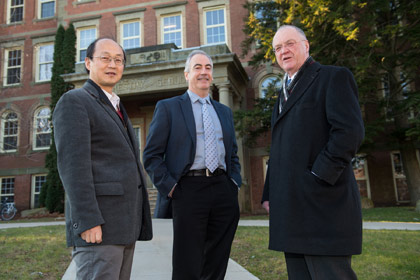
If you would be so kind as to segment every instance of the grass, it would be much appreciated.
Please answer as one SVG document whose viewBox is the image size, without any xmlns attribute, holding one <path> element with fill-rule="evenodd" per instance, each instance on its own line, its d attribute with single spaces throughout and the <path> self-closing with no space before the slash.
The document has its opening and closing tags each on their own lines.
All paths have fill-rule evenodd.
<svg viewBox="0 0 420 280">
<path fill-rule="evenodd" d="M 405 207 L 387 207 L 367 209 L 362 209 L 362 213 L 363 221 L 377 221 L 398 222 L 415 222 L 420 223 L 420 213 L 415 212 L 415 207 L 407 206 Z M 240 219 L 249 220 L 268 220 L 268 215 L 242 215 Z"/>
<path fill-rule="evenodd" d="M 0 280 L 53 279 L 61 279 L 71 260 L 71 249 L 65 247 L 65 226 L 43 226 L 41 227 L 0 229 L 0 251 L 2 255 L 0 259 Z M 387 280 L 418 279 L 420 274 L 420 232 L 414 231 L 365 230 L 363 240 L 363 255 L 353 257 L 353 266 L 360 280 L 383 279 Z M 232 258 L 262 280 L 280 279 L 287 279 L 287 273 L 283 253 L 268 250 L 268 227 L 239 227 L 232 248 Z M 363 216 L 366 221 L 420 222 L 420 214 L 416 213 L 413 207 L 392 207 L 390 208 L 377 208 L 363 210 Z M 29 220 L 12 220 L 16 222 L 53 221 L 54 217 Z M 268 215 L 244 216 L 241 219 L 267 219 Z"/>
<path fill-rule="evenodd" d="M 5 280 L 20 279 L 18 280 L 35 279 L 61 279 L 71 260 L 71 251 L 65 245 L 65 226 L 41 226 L 43 227 L 23 228 L 0 229 L 0 251 L 2 255 L 0 259 L 0 279 Z"/>
<path fill-rule="evenodd" d="M 353 267 L 360 280 L 384 280 L 419 279 L 420 271 L 420 233 L 415 231 L 377 230 L 364 230 L 363 249 L 363 254 L 352 258 Z M 268 250 L 268 227 L 239 227 L 233 243 L 231 257 L 233 259 L 262 280 L 287 280 L 287 272 L 283 253 L 274 251 Z"/>
</svg>

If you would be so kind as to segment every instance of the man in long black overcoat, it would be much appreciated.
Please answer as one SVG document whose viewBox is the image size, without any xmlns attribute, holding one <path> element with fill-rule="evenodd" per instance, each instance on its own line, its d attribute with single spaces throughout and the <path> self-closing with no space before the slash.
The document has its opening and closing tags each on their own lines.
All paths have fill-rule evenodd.
<svg viewBox="0 0 420 280">
<path fill-rule="evenodd" d="M 279 28 L 273 39 L 273 46 L 278 64 L 286 72 L 272 116 L 272 141 L 268 168 L 262 200 L 263 206 L 270 214 L 270 249 L 285 252 L 289 279 L 358 279 L 351 267 L 351 256 L 361 253 L 362 235 L 361 206 L 359 192 L 353 172 L 351 162 L 364 137 L 364 128 L 359 104 L 357 87 L 352 73 L 347 68 L 322 65 L 314 61 L 309 55 L 309 43 L 303 31 L 295 26 L 286 25 Z"/>
</svg>

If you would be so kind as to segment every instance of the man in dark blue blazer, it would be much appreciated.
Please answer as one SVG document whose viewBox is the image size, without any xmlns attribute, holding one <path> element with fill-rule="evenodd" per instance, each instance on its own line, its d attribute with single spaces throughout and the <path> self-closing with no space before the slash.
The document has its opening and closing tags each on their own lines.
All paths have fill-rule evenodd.
<svg viewBox="0 0 420 280">
<path fill-rule="evenodd" d="M 351 162 L 364 136 L 364 128 L 358 98 L 357 86 L 351 73 L 347 68 L 322 65 L 314 61 L 309 55 L 309 44 L 302 30 L 294 26 L 287 25 L 279 28 L 273 40 L 273 46 L 278 64 L 286 73 L 272 116 L 272 138 L 269 163 L 263 195 L 263 206 L 270 214 L 270 249 L 285 252 L 289 279 L 303 280 L 308 279 L 358 279 L 351 267 L 351 255 L 361 254 L 362 236 L 362 228 L 360 196 L 352 168 Z"/>
<path fill-rule="evenodd" d="M 188 56 L 184 72 L 189 87 L 185 94 L 158 102 L 151 123 L 143 156 L 145 168 L 160 193 L 161 201 L 168 197 L 172 199 L 173 224 L 174 230 L 173 259 L 173 279 L 185 280 L 206 279 L 224 279 L 232 243 L 239 219 L 238 190 L 241 184 L 240 166 L 237 154 L 237 147 L 231 109 L 210 98 L 209 94 L 212 81 L 213 64 L 211 58 L 204 51 L 196 50 Z M 214 170 L 209 166 L 208 155 L 206 120 L 211 120 L 214 131 Z M 205 107 L 207 112 L 202 111 Z"/>
</svg>

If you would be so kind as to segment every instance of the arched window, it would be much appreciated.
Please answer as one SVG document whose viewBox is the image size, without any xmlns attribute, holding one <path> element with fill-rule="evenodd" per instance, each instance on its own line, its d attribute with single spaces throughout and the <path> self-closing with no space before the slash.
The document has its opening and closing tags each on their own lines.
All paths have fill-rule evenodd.
<svg viewBox="0 0 420 280">
<path fill-rule="evenodd" d="M 47 107 L 43 107 L 35 112 L 34 120 L 33 143 L 33 150 L 48 149 L 51 142 L 51 136 L 50 113 L 50 109 Z"/>
<path fill-rule="evenodd" d="M 272 75 L 263 79 L 260 85 L 259 91 L 260 93 L 260 98 L 265 98 L 268 91 L 270 87 L 273 87 L 278 90 L 279 89 L 280 89 L 282 82 L 280 77 L 278 76 Z"/>
<path fill-rule="evenodd" d="M 13 152 L 17 151 L 18 137 L 18 115 L 14 112 L 7 112 L 3 114 L 1 122 L 1 140 L 0 138 L 1 146 L 1 151 L 4 152 Z"/>
</svg>

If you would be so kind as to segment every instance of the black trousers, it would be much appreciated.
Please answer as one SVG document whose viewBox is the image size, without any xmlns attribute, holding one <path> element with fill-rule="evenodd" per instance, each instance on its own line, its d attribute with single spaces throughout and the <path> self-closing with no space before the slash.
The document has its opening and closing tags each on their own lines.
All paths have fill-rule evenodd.
<svg viewBox="0 0 420 280">
<path fill-rule="evenodd" d="M 239 219 L 238 187 L 224 174 L 216 177 L 183 177 L 178 183 L 173 194 L 173 228 L 174 232 L 173 255 L 173 267 L 172 280 L 220 280 L 224 279 L 230 254 L 231 246 L 237 227 Z"/>
<path fill-rule="evenodd" d="M 351 267 L 351 256 L 320 256 L 286 253 L 285 254 L 286 262 L 289 280 L 357 280 L 357 276 Z"/>
</svg>

